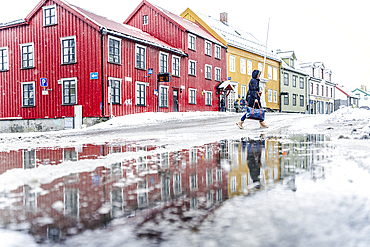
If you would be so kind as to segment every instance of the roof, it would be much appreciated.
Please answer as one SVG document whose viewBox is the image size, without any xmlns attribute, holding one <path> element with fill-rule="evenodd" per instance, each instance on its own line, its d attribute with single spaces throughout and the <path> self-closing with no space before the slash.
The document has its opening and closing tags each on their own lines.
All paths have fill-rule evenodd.
<svg viewBox="0 0 370 247">
<path fill-rule="evenodd" d="M 337 89 L 341 92 L 348 97 L 354 98 L 358 98 L 357 96 L 352 93 L 352 92 L 348 90 L 342 85 L 337 84 L 335 87 Z"/>
<path fill-rule="evenodd" d="M 353 90 L 352 91 L 353 94 L 355 91 L 358 91 L 362 93 L 367 96 L 370 96 L 370 94 L 358 88 L 357 88 Z"/>
<path fill-rule="evenodd" d="M 261 56 L 265 56 L 265 50 L 266 46 L 264 45 L 256 38 L 250 33 L 235 27 L 225 24 L 219 20 L 198 12 L 193 12 L 201 19 L 216 32 L 223 38 L 227 41 L 228 45 L 234 47 L 256 54 Z M 266 55 L 267 58 L 280 62 L 282 60 L 277 55 L 269 52 L 267 52 Z"/>
<path fill-rule="evenodd" d="M 284 58 L 292 58 L 296 59 L 296 57 L 294 51 L 283 51 L 277 50 L 276 53 L 277 55 L 278 53 L 279 57 Z"/>
<path fill-rule="evenodd" d="M 296 68 L 289 66 L 283 59 L 281 62 L 281 65 L 283 69 L 298 73 L 305 75 L 308 75 L 303 69 L 299 67 L 300 68 Z"/>
</svg>

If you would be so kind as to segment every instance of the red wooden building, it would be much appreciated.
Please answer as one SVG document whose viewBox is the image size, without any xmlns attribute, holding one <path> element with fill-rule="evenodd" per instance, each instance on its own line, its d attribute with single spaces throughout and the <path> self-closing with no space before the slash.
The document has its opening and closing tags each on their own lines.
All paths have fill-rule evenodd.
<svg viewBox="0 0 370 247">
<path fill-rule="evenodd" d="M 1 103 L 0 120 L 30 120 L 37 121 L 32 125 L 27 121 L 30 130 L 46 130 L 64 128 L 64 118 L 81 116 L 87 125 L 100 117 L 119 116 L 136 113 L 160 111 L 164 112 L 201 110 L 199 111 L 218 110 L 215 86 L 226 78 L 226 48 L 204 30 L 182 18 L 163 11 L 143 1 L 141 5 L 160 13 L 161 20 L 156 20 L 152 14 L 148 14 L 148 28 L 155 21 L 161 24 L 156 32 L 138 25 L 143 31 L 132 26 L 139 17 L 137 9 L 127 21 L 130 25 L 117 23 L 60 0 L 42 0 L 24 20 L 0 25 L 0 99 Z M 171 82 L 162 82 L 157 85 L 157 75 L 161 72 L 168 72 L 172 74 Z M 0 121 L 0 131 L 6 131 L 4 121 Z"/>
</svg>

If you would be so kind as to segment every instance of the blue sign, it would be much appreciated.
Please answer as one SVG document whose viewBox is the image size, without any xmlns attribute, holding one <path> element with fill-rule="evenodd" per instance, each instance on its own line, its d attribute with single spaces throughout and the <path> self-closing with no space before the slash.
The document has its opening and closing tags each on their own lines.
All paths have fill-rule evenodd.
<svg viewBox="0 0 370 247">
<path fill-rule="evenodd" d="M 98 79 L 98 72 L 91 72 L 90 74 L 90 78 L 91 80 Z"/>
<path fill-rule="evenodd" d="M 40 85 L 43 87 L 47 87 L 48 86 L 47 83 L 47 78 L 41 78 L 40 81 Z"/>
<path fill-rule="evenodd" d="M 228 77 L 228 80 L 231 80 L 231 77 Z"/>
<path fill-rule="evenodd" d="M 148 70 L 148 74 L 151 74 L 149 75 L 153 74 L 153 68 L 149 68 Z"/>
</svg>

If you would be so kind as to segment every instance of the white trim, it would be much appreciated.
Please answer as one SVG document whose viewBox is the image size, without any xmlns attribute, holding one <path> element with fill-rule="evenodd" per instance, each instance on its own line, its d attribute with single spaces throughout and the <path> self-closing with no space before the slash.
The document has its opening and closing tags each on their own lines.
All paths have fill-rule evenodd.
<svg viewBox="0 0 370 247">
<path fill-rule="evenodd" d="M 241 74 L 246 74 L 247 68 L 246 69 L 247 65 L 247 60 L 245 58 L 241 57 L 240 60 L 240 68 Z"/>
<path fill-rule="evenodd" d="M 179 77 L 180 77 L 181 73 L 180 72 L 180 66 L 181 58 L 178 56 L 172 55 L 172 66 L 171 64 L 172 71 L 172 75 Z M 179 74 L 177 75 L 174 74 L 174 68 L 173 63 L 175 58 L 177 58 L 179 62 L 178 65 L 179 69 L 178 67 L 179 71 L 178 70 Z"/>
<path fill-rule="evenodd" d="M 61 82 L 62 87 L 61 91 L 62 101 L 62 105 L 76 105 L 78 101 L 77 84 L 77 77 L 72 77 L 70 78 L 62 78 L 60 79 L 62 83 Z M 68 81 L 66 80 L 74 80 L 75 82 L 75 87 L 76 93 L 75 91 L 76 98 L 76 102 L 72 104 L 70 103 L 65 104 L 64 101 L 64 81 Z"/>
<path fill-rule="evenodd" d="M 49 26 L 55 25 L 58 24 L 58 18 L 56 4 L 52 5 L 50 5 L 42 7 L 43 25 L 44 27 Z M 54 8 L 55 10 L 55 23 L 50 24 L 46 25 L 45 22 L 46 18 L 45 17 L 45 10 L 47 9 L 51 9 Z"/>
<path fill-rule="evenodd" d="M 21 97 L 22 107 L 33 107 L 36 106 L 35 93 L 35 81 L 32 81 L 28 82 L 23 82 L 19 83 L 21 84 Z M 33 97 L 34 95 L 33 100 L 34 100 L 33 105 L 29 105 L 25 106 L 23 103 L 23 85 L 26 84 L 33 84 Z"/>
<path fill-rule="evenodd" d="M 215 81 L 221 81 L 221 68 L 217 67 L 215 67 Z M 217 77 L 217 71 L 220 71 L 220 75 L 219 80 Z"/>
<path fill-rule="evenodd" d="M 65 40 L 74 39 L 75 47 L 75 61 L 73 62 L 72 63 L 76 63 L 77 63 L 77 48 L 76 35 L 73 36 L 63 37 L 60 38 L 61 46 L 61 64 L 71 64 L 70 62 L 65 63 L 63 60 L 64 55 L 63 52 L 63 41 Z"/>
<path fill-rule="evenodd" d="M 20 44 L 20 49 L 21 49 L 20 53 L 20 57 L 21 69 L 34 68 L 35 68 L 35 51 L 34 42 L 29 42 L 31 43 L 26 43 Z M 23 48 L 24 46 L 28 46 L 30 45 L 32 46 L 33 54 L 33 66 L 27 67 L 23 67 L 23 59 L 22 61 L 23 53 Z"/>
<path fill-rule="evenodd" d="M 212 56 L 212 43 L 209 41 L 205 40 L 205 55 Z M 210 52 L 208 55 L 207 50 L 207 44 L 211 45 L 210 46 Z"/>
<path fill-rule="evenodd" d="M 188 33 L 188 49 L 195 51 L 196 51 L 196 36 L 192 34 Z M 190 46 L 191 42 L 189 41 L 191 41 L 191 37 L 195 38 L 194 39 L 194 48 L 193 48 Z"/>
<path fill-rule="evenodd" d="M 253 61 L 248 59 L 247 62 L 247 75 L 251 75 L 250 76 L 252 75 L 253 67 Z"/>
<path fill-rule="evenodd" d="M 147 106 L 146 102 L 147 98 L 147 84 L 146 82 L 136 81 L 135 82 L 135 106 Z M 146 86 L 145 87 L 144 98 L 144 105 L 138 104 L 137 89 L 137 88 L 139 84 L 142 85 Z"/>
<path fill-rule="evenodd" d="M 196 74 L 197 61 L 193 60 L 190 60 L 189 58 L 188 62 L 189 60 L 188 65 L 188 74 L 194 76 L 196 76 L 197 72 Z M 194 62 L 195 64 L 195 74 L 191 74 L 190 71 L 191 65 L 190 67 L 191 62 Z"/>
<path fill-rule="evenodd" d="M 161 85 L 159 87 L 159 92 L 158 92 L 160 107 L 169 107 L 169 86 Z M 161 99 L 161 88 L 167 88 L 167 105 L 164 106 L 163 104 L 162 106 Z"/>
<path fill-rule="evenodd" d="M 204 91 L 205 95 L 205 105 L 208 106 L 212 106 L 212 102 L 213 104 L 212 100 L 212 91 Z M 210 104 L 207 104 L 207 93 L 210 93 L 211 94 L 210 97 Z"/>
<path fill-rule="evenodd" d="M 109 83 L 108 92 L 108 96 L 110 95 L 110 92 L 112 88 L 111 80 L 114 80 L 119 81 L 120 85 L 120 93 L 119 104 L 122 104 L 122 80 L 121 78 L 109 77 L 108 78 Z M 108 97 L 108 102 L 109 104 L 110 102 L 111 97 Z M 118 103 L 113 103 L 116 104 Z"/>
<path fill-rule="evenodd" d="M 212 80 L 212 65 L 206 64 L 205 65 L 205 78 L 211 80 Z M 210 78 L 207 77 L 207 68 L 210 68 Z"/>
<path fill-rule="evenodd" d="M 143 69 L 146 70 L 146 66 L 147 62 L 146 61 L 147 47 L 139 44 L 135 44 L 135 68 L 139 69 Z M 145 53 L 144 56 L 144 68 L 141 68 L 137 67 L 137 47 L 142 48 L 143 48 Z"/>
<path fill-rule="evenodd" d="M 1 71 L 5 71 L 9 70 L 9 47 L 5 46 L 6 47 L 0 47 L 0 50 L 5 50 L 6 54 L 6 58 L 5 62 L 3 61 L 1 62 L 5 63 L 5 67 L 4 70 L 0 70 Z"/>
<path fill-rule="evenodd" d="M 121 64 L 122 56 L 122 47 L 121 49 L 122 39 L 120 38 L 118 38 L 114 36 L 108 35 L 108 42 L 107 46 L 108 52 L 107 50 L 108 58 L 108 62 L 111 63 L 117 64 Z M 111 39 L 115 40 L 119 42 L 119 59 L 118 63 L 111 61 L 109 61 L 109 53 L 110 55 L 109 47 L 110 49 L 109 44 L 109 39 Z"/>
<path fill-rule="evenodd" d="M 159 67 L 159 72 L 162 73 L 167 73 L 169 69 L 168 61 L 169 59 L 169 53 L 164 52 L 160 51 L 159 54 L 159 59 L 158 63 Z M 163 54 L 167 56 L 167 64 L 166 69 L 167 67 L 166 71 L 162 71 L 162 72 L 160 71 L 161 65 L 160 60 L 161 62 L 161 57 Z"/>
<path fill-rule="evenodd" d="M 188 99 L 189 104 L 193 104 L 192 105 L 195 104 L 195 106 L 197 102 L 196 97 L 197 89 L 193 88 L 189 88 L 189 92 L 188 90 L 189 94 Z M 195 102 L 193 103 L 191 101 L 190 95 L 191 97 L 191 91 L 195 91 Z"/>
<path fill-rule="evenodd" d="M 217 59 L 221 59 L 221 46 L 220 45 L 216 45 L 215 43 L 215 58 Z M 219 51 L 219 56 L 217 56 L 217 51 L 218 47 L 219 49 L 220 53 Z"/>
<path fill-rule="evenodd" d="M 236 72 L 235 70 L 236 56 L 233 55 L 229 55 L 229 71 L 232 72 Z"/>
<path fill-rule="evenodd" d="M 273 67 L 273 80 L 276 81 L 277 81 L 278 75 L 278 71 L 276 67 Z"/>
</svg>

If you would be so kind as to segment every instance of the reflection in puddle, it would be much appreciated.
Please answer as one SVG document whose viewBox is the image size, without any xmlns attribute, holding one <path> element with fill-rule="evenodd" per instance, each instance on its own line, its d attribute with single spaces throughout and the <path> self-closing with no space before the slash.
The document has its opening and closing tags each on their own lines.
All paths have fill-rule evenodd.
<svg viewBox="0 0 370 247">
<path fill-rule="evenodd" d="M 134 143 L 108 143 L 104 145 L 86 145 L 78 147 L 10 151 L 0 153 L 0 178 L 3 182 L 14 173 L 19 175 L 15 188 L 2 184 L 0 188 L 0 227 L 28 232 L 34 236 L 38 242 L 58 242 L 87 229 L 97 229 L 105 226 L 113 219 L 125 219 L 136 222 L 138 235 L 160 237 L 161 231 L 153 229 L 153 225 L 161 221 L 178 222 L 177 227 L 195 229 L 224 201 L 234 196 L 256 193 L 260 188 L 281 180 L 285 181 L 291 190 L 296 191 L 295 174 L 302 172 L 309 172 L 313 180 L 325 178 L 325 169 L 320 164 L 329 158 L 331 148 L 324 135 L 307 135 L 282 139 L 272 138 L 260 140 L 223 140 L 218 142 L 176 151 L 169 151 L 165 148 L 152 145 L 139 146 Z"/>
</svg>

